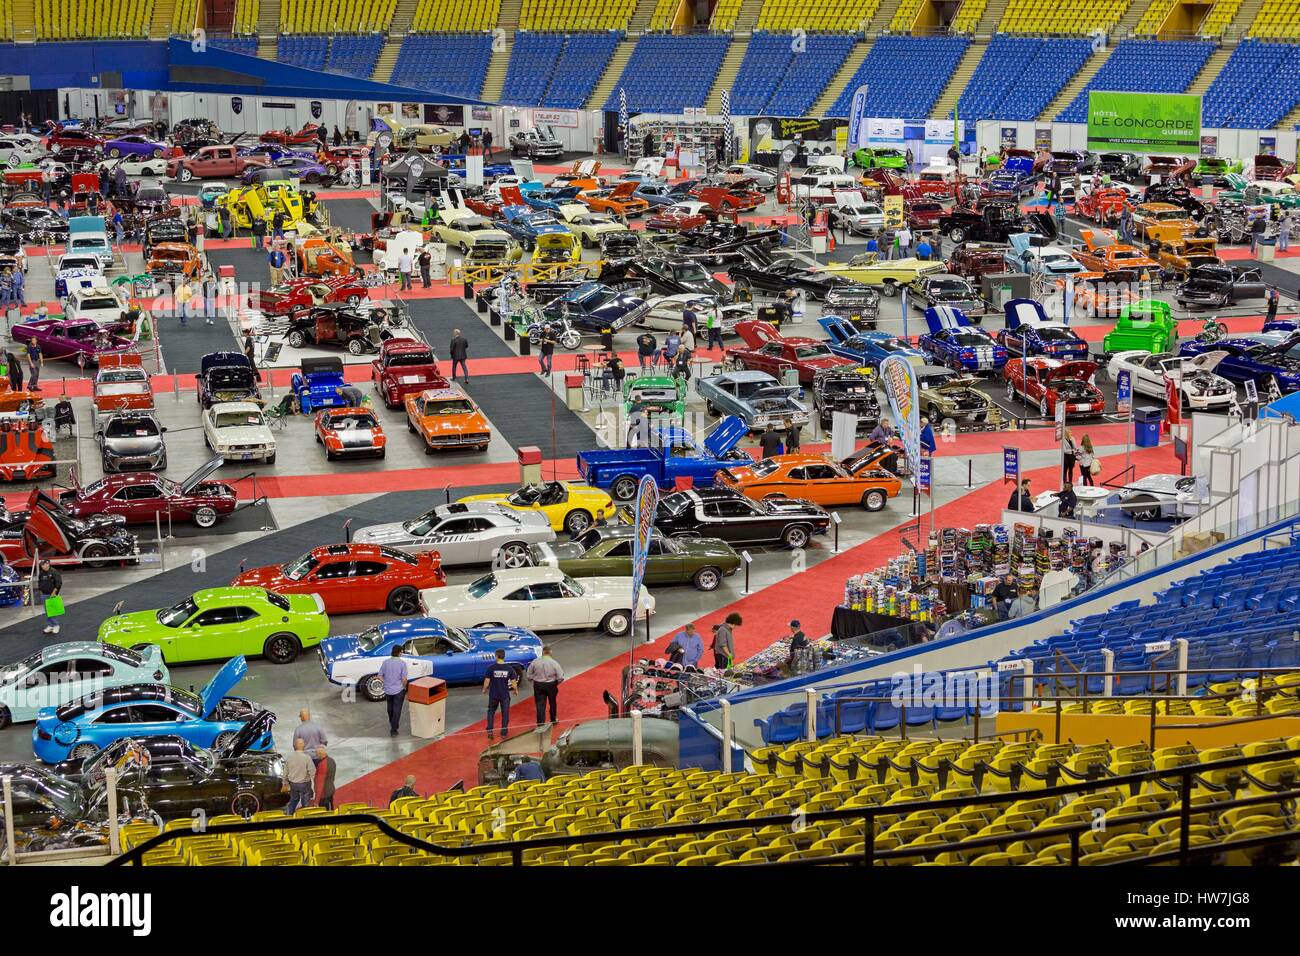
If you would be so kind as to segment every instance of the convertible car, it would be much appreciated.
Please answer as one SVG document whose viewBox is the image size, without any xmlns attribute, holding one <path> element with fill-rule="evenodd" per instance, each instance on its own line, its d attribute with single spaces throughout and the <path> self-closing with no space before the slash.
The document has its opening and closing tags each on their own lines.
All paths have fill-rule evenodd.
<svg viewBox="0 0 1300 956">
<path fill-rule="evenodd" d="M 102 355 L 126 351 L 132 346 L 131 341 L 89 319 L 71 319 L 50 318 L 35 320 L 13 326 L 9 334 L 15 343 L 38 342 L 45 360 L 62 359 L 73 361 L 83 366 L 95 366 Z"/>
<path fill-rule="evenodd" d="M 430 676 L 444 680 L 449 684 L 481 684 L 499 649 L 505 652 L 505 662 L 521 677 L 527 665 L 541 655 L 543 641 L 526 627 L 502 627 L 462 628 L 447 625 L 433 617 L 416 617 L 384 622 L 357 634 L 348 634 L 327 638 L 318 648 L 319 660 L 328 680 L 334 684 L 355 686 L 361 695 L 371 701 L 384 701 L 383 679 L 378 674 L 379 665 L 391 657 L 394 646 L 400 646 L 408 680 Z"/>
<path fill-rule="evenodd" d="M 458 503 L 490 502 L 515 510 L 545 515 L 555 532 L 566 531 L 572 536 L 581 534 L 596 522 L 612 518 L 614 514 L 613 500 L 601 489 L 572 482 L 553 481 L 540 484 L 526 485 L 508 494 L 480 494 L 459 499 Z"/>
<path fill-rule="evenodd" d="M 707 538 L 667 538 L 658 532 L 651 533 L 643 581 L 650 585 L 693 584 L 699 591 L 713 591 L 720 585 L 723 577 L 734 574 L 742 565 L 741 557 L 724 541 Z M 530 549 L 531 564 L 557 568 L 572 577 L 631 576 L 636 529 L 628 524 L 590 529 L 567 543 L 535 543 Z"/>
</svg>

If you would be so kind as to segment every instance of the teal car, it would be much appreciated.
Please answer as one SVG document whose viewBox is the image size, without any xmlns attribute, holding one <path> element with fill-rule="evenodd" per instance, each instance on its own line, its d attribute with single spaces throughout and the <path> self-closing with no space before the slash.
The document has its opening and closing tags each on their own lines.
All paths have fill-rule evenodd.
<svg viewBox="0 0 1300 956">
<path fill-rule="evenodd" d="M 854 151 L 852 159 L 855 165 L 865 170 L 876 169 L 890 169 L 904 172 L 908 170 L 906 155 L 903 151 L 889 147 L 863 147 Z"/>
<path fill-rule="evenodd" d="M 648 414 L 661 414 L 684 415 L 686 388 L 684 379 L 663 375 L 642 375 L 625 381 L 624 390 L 625 409 L 630 414 L 635 407 L 639 407 Z"/>
<path fill-rule="evenodd" d="M 280 594 L 258 587 L 225 587 L 202 590 L 172 607 L 117 615 L 104 620 L 99 629 L 100 642 L 140 650 L 156 644 L 166 663 L 175 664 L 245 656 L 262 656 L 275 663 L 291 663 L 303 649 L 317 645 L 329 634 L 329 620 L 320 597 L 314 594 Z"/>
<path fill-rule="evenodd" d="M 168 683 L 169 673 L 158 647 L 150 646 L 138 651 L 92 641 L 73 641 L 48 646 L 22 660 L 0 667 L 0 728 L 16 723 L 35 720 L 39 709 L 61 706 L 89 694 L 120 686 L 144 683 Z"/>
<path fill-rule="evenodd" d="M 1217 197 L 1221 201 L 1225 200 L 1241 202 L 1250 205 L 1262 204 L 1277 205 L 1285 209 L 1300 208 L 1300 191 L 1289 182 L 1265 180 L 1247 182 L 1242 176 L 1232 175 L 1227 178 L 1228 189 L 1220 192 Z"/>
</svg>

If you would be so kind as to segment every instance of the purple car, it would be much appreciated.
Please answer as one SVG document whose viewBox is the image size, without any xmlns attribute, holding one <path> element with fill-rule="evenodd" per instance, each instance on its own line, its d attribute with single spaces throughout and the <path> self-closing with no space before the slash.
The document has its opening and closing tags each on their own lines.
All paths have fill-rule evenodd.
<svg viewBox="0 0 1300 956">
<path fill-rule="evenodd" d="M 131 155 L 158 158 L 169 157 L 173 149 L 168 145 L 138 134 L 130 134 L 105 142 L 102 150 L 107 157 L 115 158 L 126 155 Z"/>
<path fill-rule="evenodd" d="M 305 184 L 327 185 L 334 182 L 338 177 L 330 173 L 326 167 L 311 158 L 296 156 L 284 156 L 274 161 L 272 167 L 253 167 L 245 170 L 242 180 L 245 185 L 269 180 L 296 178 Z"/>
<path fill-rule="evenodd" d="M 10 334 L 12 340 L 21 343 L 37 341 L 46 360 L 67 358 L 85 366 L 97 365 L 100 355 L 127 351 L 131 346 L 130 340 L 116 334 L 113 328 L 102 326 L 88 319 L 74 319 L 50 318 L 17 325 L 12 328 Z"/>
<path fill-rule="evenodd" d="M 299 157 L 307 159 L 314 159 L 315 153 L 309 149 L 294 149 L 278 143 L 260 143 L 252 146 L 243 147 L 238 150 L 238 154 L 242 156 L 262 156 L 267 158 L 270 162 L 275 163 L 286 157 Z"/>
</svg>

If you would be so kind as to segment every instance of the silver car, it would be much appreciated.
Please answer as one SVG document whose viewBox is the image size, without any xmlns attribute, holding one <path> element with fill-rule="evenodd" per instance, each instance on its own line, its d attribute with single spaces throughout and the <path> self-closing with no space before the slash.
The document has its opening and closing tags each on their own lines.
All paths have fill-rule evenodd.
<svg viewBox="0 0 1300 956">
<path fill-rule="evenodd" d="M 103 470 L 107 473 L 136 470 L 163 471 L 167 464 L 167 452 L 163 435 L 167 430 L 152 414 L 140 412 L 124 412 L 111 415 L 97 432 L 96 437 L 101 450 Z"/>
<path fill-rule="evenodd" d="M 770 426 L 778 428 L 807 425 L 810 419 L 808 408 L 795 399 L 803 393 L 799 386 L 782 386 L 769 373 L 752 370 L 739 370 L 708 377 L 696 379 L 696 391 L 706 402 L 706 407 L 710 414 L 739 416 L 753 432 Z"/>
<path fill-rule="evenodd" d="M 1208 498 L 1208 490 L 1203 480 L 1196 477 L 1171 474 L 1155 474 L 1134 481 L 1125 486 L 1119 497 L 1120 506 L 1137 521 L 1177 520 L 1190 517 L 1197 513 Z"/>
<path fill-rule="evenodd" d="M 732 164 L 726 168 L 725 172 L 728 177 L 735 177 L 752 179 L 755 185 L 760 191 L 769 192 L 775 189 L 777 178 L 775 171 L 770 168 L 748 164 Z"/>
<path fill-rule="evenodd" d="M 698 319 L 696 334 L 697 345 L 703 345 L 707 334 L 704 328 L 704 312 L 712 301 L 711 297 L 692 294 L 679 294 L 654 298 L 649 301 L 650 311 L 639 321 L 638 326 L 661 331 L 679 331 L 682 327 L 682 313 L 687 304 L 697 304 L 695 309 Z M 757 316 L 752 302 L 739 302 L 717 306 L 722 335 L 732 333 L 737 322 L 752 320 Z"/>
<path fill-rule="evenodd" d="M 538 542 L 552 542 L 556 537 L 545 514 L 502 508 L 492 502 L 466 502 L 440 505 L 410 520 L 368 526 L 357 531 L 352 539 L 358 543 L 390 546 L 413 552 L 439 551 L 442 566 L 482 564 L 511 568 L 528 566 L 529 560 L 529 545 Z"/>
</svg>

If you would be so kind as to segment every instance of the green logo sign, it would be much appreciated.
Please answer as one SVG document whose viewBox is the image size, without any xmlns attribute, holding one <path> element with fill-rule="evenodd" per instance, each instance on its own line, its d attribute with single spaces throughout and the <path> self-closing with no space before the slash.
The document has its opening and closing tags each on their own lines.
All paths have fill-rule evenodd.
<svg viewBox="0 0 1300 956">
<path fill-rule="evenodd" d="M 1201 95 L 1136 93 L 1093 91 L 1089 93 L 1087 129 L 1087 147 L 1092 150 L 1109 150 L 1145 153 L 1198 155 L 1200 148 L 1202 99 Z"/>
</svg>

